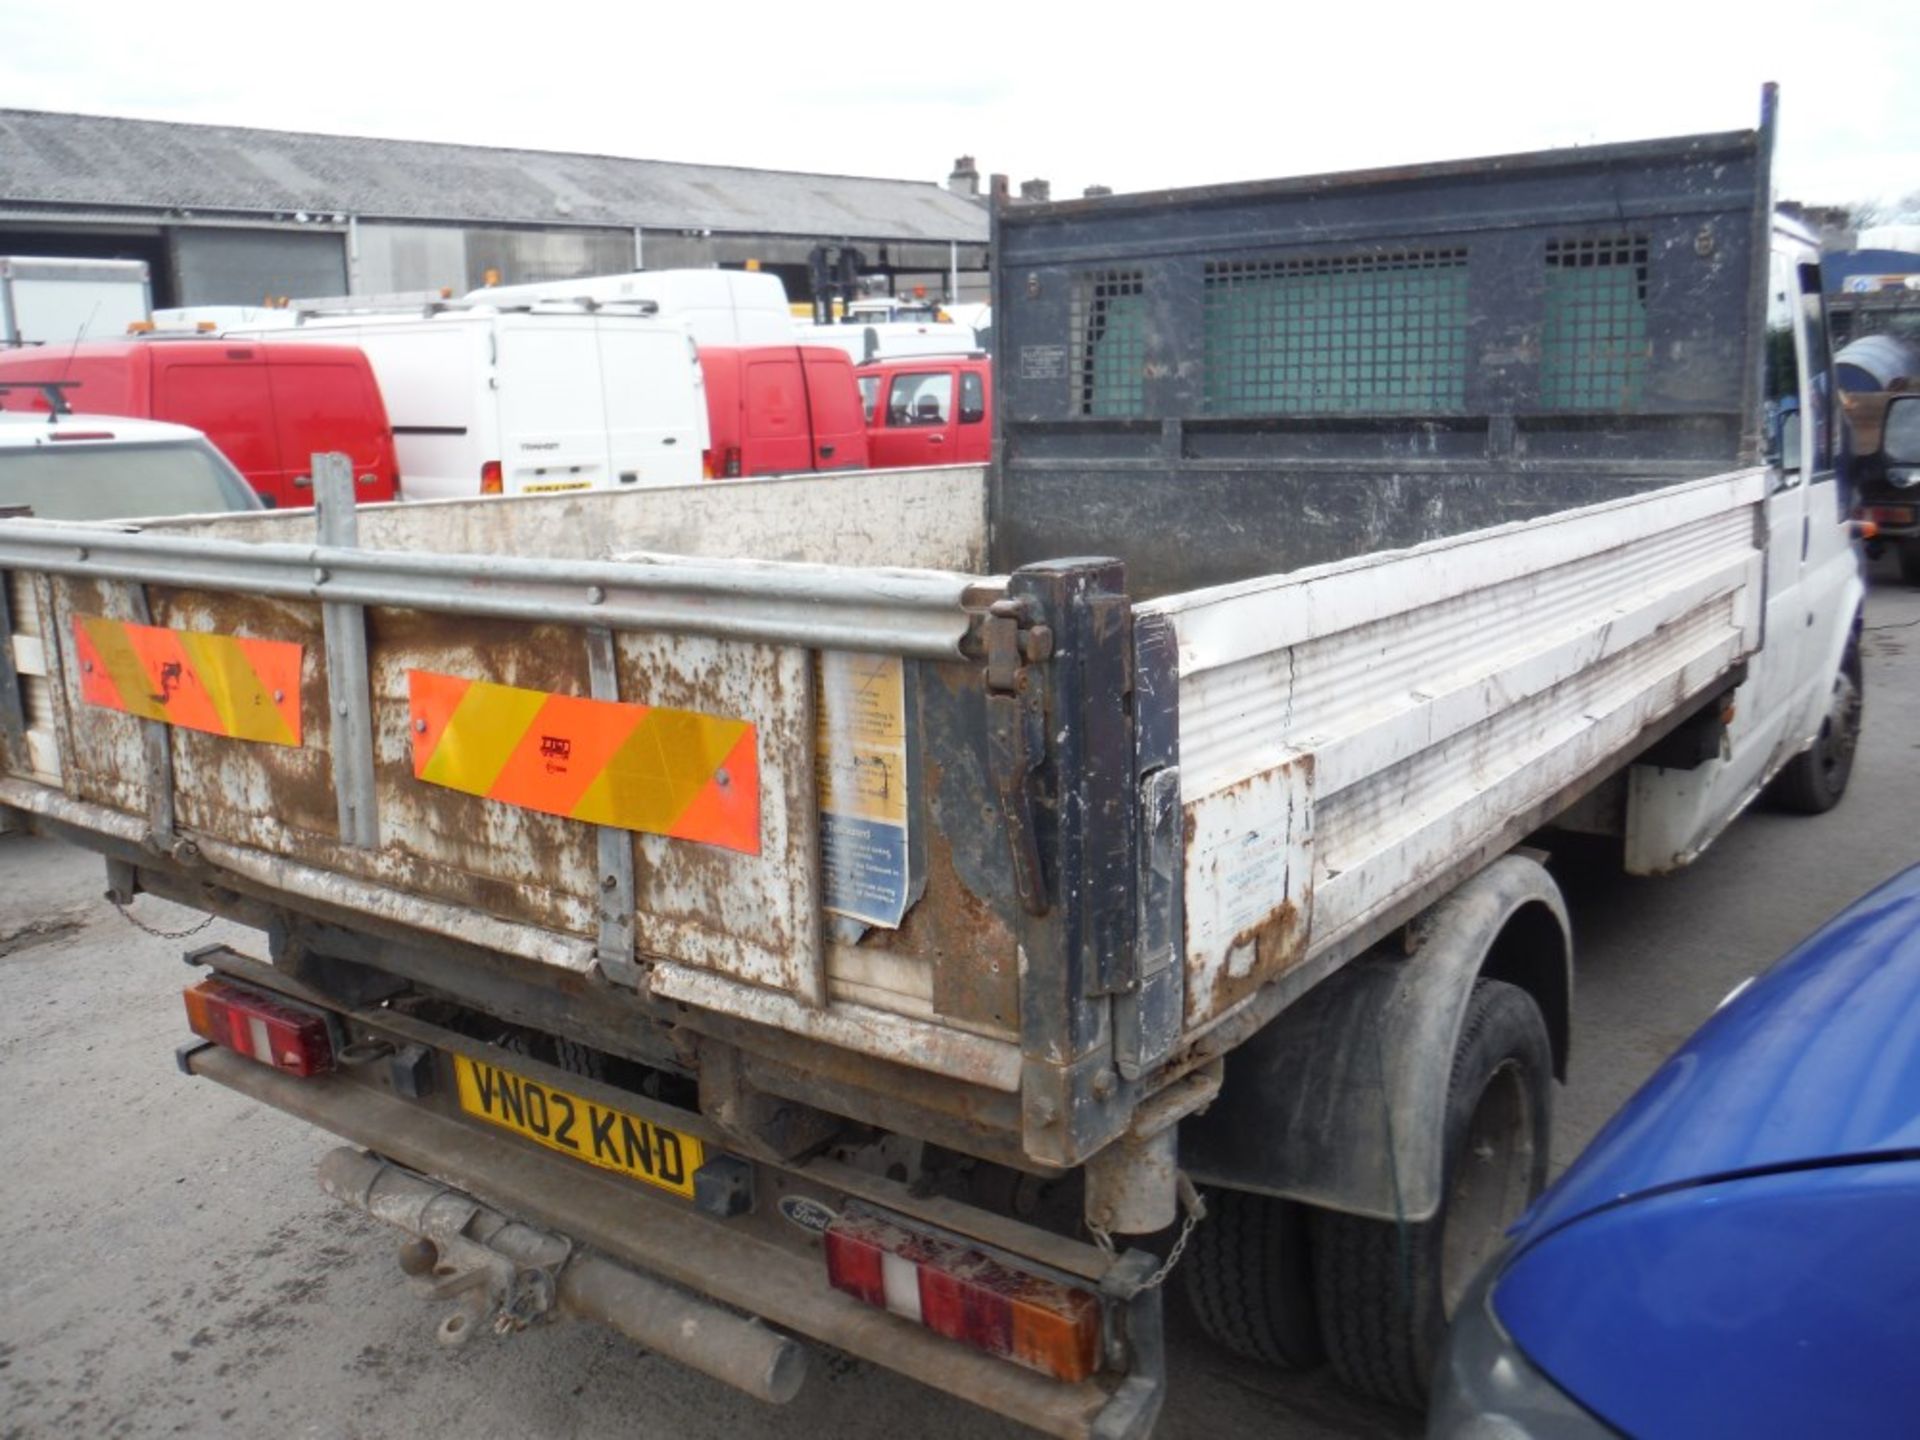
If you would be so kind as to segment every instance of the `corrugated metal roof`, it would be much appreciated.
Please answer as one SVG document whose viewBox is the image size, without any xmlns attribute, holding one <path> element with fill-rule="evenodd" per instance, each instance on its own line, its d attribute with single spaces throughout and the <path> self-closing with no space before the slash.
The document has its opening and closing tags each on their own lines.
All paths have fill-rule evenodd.
<svg viewBox="0 0 1920 1440">
<path fill-rule="evenodd" d="M 689 164 L 617 157 L 328 135 L 0 108 L 0 200 L 92 207 L 127 206 L 150 210 L 341 212 L 371 218 L 552 225 L 610 225 L 853 238 L 984 242 L 988 231 L 986 209 L 931 183 Z"/>
</svg>

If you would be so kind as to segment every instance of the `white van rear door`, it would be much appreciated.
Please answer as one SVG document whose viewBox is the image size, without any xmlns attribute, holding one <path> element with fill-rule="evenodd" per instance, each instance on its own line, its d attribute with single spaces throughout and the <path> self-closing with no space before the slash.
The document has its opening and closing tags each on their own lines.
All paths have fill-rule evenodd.
<svg viewBox="0 0 1920 1440">
<path fill-rule="evenodd" d="M 504 315 L 495 321 L 495 372 L 505 494 L 540 493 L 607 486 L 611 483 L 602 386 L 592 318 L 583 316 Z"/>
<path fill-rule="evenodd" d="M 648 487 L 698 483 L 702 477 L 702 456 L 708 444 L 708 422 L 701 368 L 689 337 L 677 327 L 605 316 L 595 321 L 599 339 L 609 461 L 616 485 Z"/>
</svg>

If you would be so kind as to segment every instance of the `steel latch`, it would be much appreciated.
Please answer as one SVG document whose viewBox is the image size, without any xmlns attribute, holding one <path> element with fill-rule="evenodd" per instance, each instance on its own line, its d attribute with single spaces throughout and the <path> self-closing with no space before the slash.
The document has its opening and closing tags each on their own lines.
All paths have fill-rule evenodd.
<svg viewBox="0 0 1920 1440">
<path fill-rule="evenodd" d="M 1044 915 L 1050 907 L 1040 855 L 1034 803 L 1035 775 L 1046 755 L 1044 696 L 1031 680 L 1026 662 L 1045 659 L 1051 652 L 1052 635 L 1047 626 L 1031 624 L 1032 604 L 1024 599 L 1004 599 L 991 606 L 985 626 L 988 760 L 990 775 L 1006 827 L 1017 895 L 1028 914 Z"/>
</svg>

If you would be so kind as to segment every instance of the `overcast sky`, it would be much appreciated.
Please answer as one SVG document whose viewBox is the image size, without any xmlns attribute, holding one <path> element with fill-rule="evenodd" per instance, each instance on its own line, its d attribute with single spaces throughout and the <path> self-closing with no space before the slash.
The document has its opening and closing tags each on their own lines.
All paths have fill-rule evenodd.
<svg viewBox="0 0 1920 1440">
<path fill-rule="evenodd" d="M 1052 179 L 1057 199 L 1097 182 L 1128 191 L 1752 126 L 1763 79 L 1782 82 L 1779 194 L 1819 203 L 1920 190 L 1920 13 L 1910 0 L 1857 0 L 1835 7 L 1689 0 L 1505 4 L 1025 4 L 776 3 L 462 6 L 332 0 L 321 6 L 97 0 L 80 7 L 0 0 L 0 105 L 943 181 L 957 154 L 977 155 L 981 171 Z"/>
</svg>

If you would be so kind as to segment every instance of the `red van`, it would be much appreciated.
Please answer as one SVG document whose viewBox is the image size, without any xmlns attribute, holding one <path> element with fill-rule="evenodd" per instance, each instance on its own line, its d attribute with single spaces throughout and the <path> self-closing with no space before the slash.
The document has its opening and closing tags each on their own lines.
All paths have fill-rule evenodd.
<svg viewBox="0 0 1920 1440">
<path fill-rule="evenodd" d="M 992 415 L 991 359 L 982 351 L 957 356 L 912 355 L 860 365 L 856 370 L 868 431 L 868 447 L 872 467 L 881 469 L 964 463 L 986 463 L 991 457 Z"/>
<path fill-rule="evenodd" d="M 826 346 L 776 345 L 699 348 L 710 420 L 710 444 L 704 473 L 709 478 L 868 468 L 868 442 L 852 362 L 844 351 Z"/>
<path fill-rule="evenodd" d="M 388 416 L 365 356 L 356 346 L 182 337 L 97 342 L 0 351 L 0 382 L 60 381 L 68 407 L 77 412 L 147 418 L 187 425 L 204 432 L 270 506 L 311 505 L 310 454 L 319 451 L 342 451 L 352 458 L 358 500 L 387 501 L 396 497 L 397 468 Z M 0 409 L 45 411 L 49 404 L 41 393 L 19 388 L 0 391 Z"/>
</svg>

